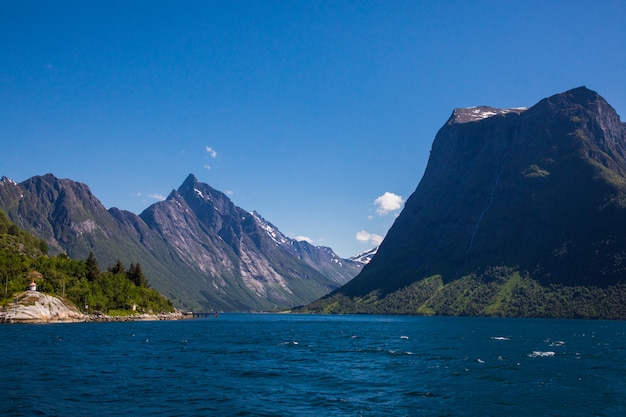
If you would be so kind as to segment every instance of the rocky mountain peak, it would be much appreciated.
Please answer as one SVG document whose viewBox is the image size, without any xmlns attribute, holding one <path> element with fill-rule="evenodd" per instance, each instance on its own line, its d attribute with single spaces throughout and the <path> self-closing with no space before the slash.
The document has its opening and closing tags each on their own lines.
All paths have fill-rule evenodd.
<svg viewBox="0 0 626 417">
<path fill-rule="evenodd" d="M 211 209 L 223 215 L 236 215 L 235 206 L 227 195 L 213 188 L 205 183 L 200 182 L 193 174 L 190 174 L 177 191 L 185 200 L 192 209 L 202 211 Z"/>
<path fill-rule="evenodd" d="M 17 182 L 3 175 L 0 181 L 0 183 L 9 183 L 15 185 L 17 185 Z"/>
<path fill-rule="evenodd" d="M 527 109 L 526 107 L 514 108 L 497 108 L 486 106 L 474 106 L 476 107 L 460 108 L 456 108 L 453 112 L 447 123 L 448 124 L 458 124 L 474 122 L 486 119 L 494 116 L 503 115 L 510 113 L 521 113 Z"/>
<path fill-rule="evenodd" d="M 559 132 L 564 139 L 561 146 L 575 146 L 592 160 L 611 170 L 618 172 L 622 176 L 626 176 L 624 166 L 626 159 L 626 124 L 621 122 L 618 114 L 606 100 L 596 92 L 585 87 L 580 87 L 543 99 L 529 110 L 529 118 L 550 118 L 549 129 L 568 127 L 569 132 Z"/>
</svg>

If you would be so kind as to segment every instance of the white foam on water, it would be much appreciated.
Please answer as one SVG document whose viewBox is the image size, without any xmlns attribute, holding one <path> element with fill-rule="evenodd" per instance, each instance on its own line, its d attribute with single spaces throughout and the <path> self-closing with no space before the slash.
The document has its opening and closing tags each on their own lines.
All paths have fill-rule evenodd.
<svg viewBox="0 0 626 417">
<path fill-rule="evenodd" d="M 551 357 L 555 355 L 555 352 L 551 351 L 534 351 L 530 354 L 528 354 L 528 357 L 534 358 L 535 357 Z"/>
</svg>

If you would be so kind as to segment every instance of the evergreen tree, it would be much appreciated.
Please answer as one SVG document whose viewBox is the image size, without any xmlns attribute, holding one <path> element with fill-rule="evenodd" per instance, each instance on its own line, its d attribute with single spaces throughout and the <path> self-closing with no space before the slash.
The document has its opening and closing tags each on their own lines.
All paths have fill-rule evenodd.
<svg viewBox="0 0 626 417">
<path fill-rule="evenodd" d="M 86 274 L 87 280 L 91 282 L 95 281 L 99 278 L 100 274 L 100 269 L 94 254 L 90 252 L 86 261 Z"/>
<path fill-rule="evenodd" d="M 48 253 L 49 248 L 47 242 L 44 240 L 40 240 L 39 243 L 39 248 L 41 251 L 43 255 L 47 255 Z"/>
<path fill-rule="evenodd" d="M 128 279 L 132 281 L 136 286 L 141 287 L 147 287 L 147 280 L 142 271 L 141 267 L 139 263 L 131 263 L 127 275 Z"/>
<path fill-rule="evenodd" d="M 17 225 L 13 223 L 8 228 L 8 234 L 10 235 L 17 236 L 19 232 L 19 229 Z"/>
<path fill-rule="evenodd" d="M 122 263 L 121 260 L 118 259 L 115 265 L 108 268 L 108 271 L 112 273 L 113 274 L 126 274 L 126 272 L 125 268 Z"/>
</svg>

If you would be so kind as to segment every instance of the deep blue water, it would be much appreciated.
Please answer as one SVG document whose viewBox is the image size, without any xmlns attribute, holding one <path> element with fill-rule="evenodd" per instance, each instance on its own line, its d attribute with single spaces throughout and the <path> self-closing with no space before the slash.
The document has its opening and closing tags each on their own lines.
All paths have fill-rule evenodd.
<svg viewBox="0 0 626 417">
<path fill-rule="evenodd" d="M 551 320 L 431 317 L 278 315 L 261 314 L 223 314 L 218 318 L 162 322 L 60 324 L 52 325 L 0 325 L 0 416 L 17 416 L 419 416 L 626 416 L 626 322 L 612 321 Z"/>
</svg>

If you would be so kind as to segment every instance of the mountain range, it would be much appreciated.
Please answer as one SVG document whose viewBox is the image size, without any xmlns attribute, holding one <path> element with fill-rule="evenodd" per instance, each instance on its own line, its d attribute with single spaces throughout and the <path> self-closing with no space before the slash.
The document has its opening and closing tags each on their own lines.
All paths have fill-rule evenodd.
<svg viewBox="0 0 626 417">
<path fill-rule="evenodd" d="M 581 87 L 545 98 L 530 108 L 496 108 L 485 106 L 455 109 L 435 137 L 425 174 L 379 247 L 349 259 L 341 259 L 329 248 L 315 246 L 288 238 L 259 214 L 236 207 L 227 196 L 190 175 L 176 191 L 138 215 L 115 208 L 107 210 L 84 184 L 48 175 L 33 177 L 19 184 L 4 177 L 0 183 L 0 206 L 17 225 L 46 240 L 53 253 L 63 253 L 84 260 L 91 251 L 104 264 L 140 262 L 151 285 L 181 308 L 235 311 L 274 310 L 300 306 L 296 311 L 311 312 L 609 318 L 626 319 L 626 127 L 612 107 L 597 92 Z"/>
<path fill-rule="evenodd" d="M 6 212 L 12 221 L 48 243 L 51 254 L 65 253 L 72 258 L 86 259 L 91 251 L 102 265 L 114 265 L 119 259 L 124 264 L 139 263 L 153 288 L 172 300 L 178 308 L 200 310 L 245 311 L 276 310 L 309 303 L 347 282 L 361 270 L 363 263 L 338 257 L 331 249 L 288 238 L 256 212 L 248 212 L 234 205 L 226 195 L 198 181 L 192 174 L 163 201 L 153 204 L 139 215 L 115 208 L 106 209 L 85 184 L 47 174 L 16 183 L 4 176 L 0 182 L 0 209 Z"/>
<path fill-rule="evenodd" d="M 498 109 L 486 106 L 456 109 L 436 135 L 424 175 L 372 259 L 356 278 L 306 309 L 311 311 L 371 313 L 491 315 L 625 318 L 626 282 L 626 127 L 612 107 L 597 92 L 580 87 L 543 99 L 530 108 Z"/>
</svg>

